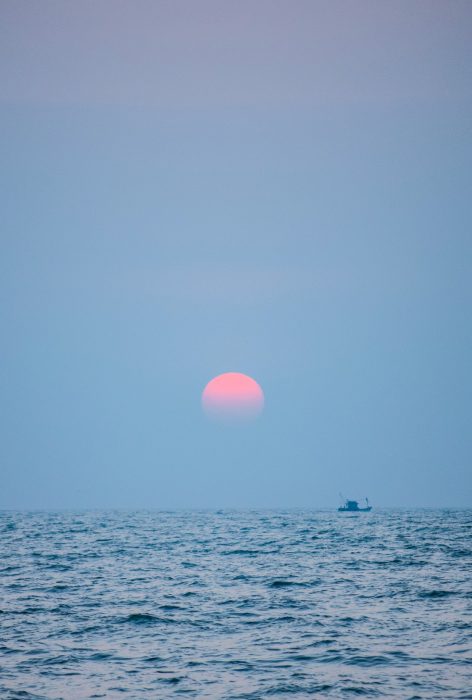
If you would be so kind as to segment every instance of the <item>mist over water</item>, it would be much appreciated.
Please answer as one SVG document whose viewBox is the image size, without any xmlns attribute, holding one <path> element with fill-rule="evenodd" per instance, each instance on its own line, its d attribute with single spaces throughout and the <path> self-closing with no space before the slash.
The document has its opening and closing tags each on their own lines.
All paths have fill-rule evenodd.
<svg viewBox="0 0 472 700">
<path fill-rule="evenodd" d="M 7 699 L 164 698 L 179 697 L 252 699 L 302 697 L 471 698 L 472 599 L 470 582 L 472 510 L 387 510 L 349 516 L 332 511 L 272 511 L 128 512 L 4 512 L 0 514 L 1 596 L 0 697 Z"/>
</svg>

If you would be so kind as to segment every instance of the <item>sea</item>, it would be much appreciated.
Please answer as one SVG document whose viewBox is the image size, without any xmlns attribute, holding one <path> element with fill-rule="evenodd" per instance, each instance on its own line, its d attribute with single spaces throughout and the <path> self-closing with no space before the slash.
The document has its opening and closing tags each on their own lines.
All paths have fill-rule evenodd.
<svg viewBox="0 0 472 700">
<path fill-rule="evenodd" d="M 11 512 L 0 512 L 0 700 L 74 700 L 94 698 L 161 699 L 178 697 L 253 700 L 277 698 L 345 698 L 472 699 L 472 510 L 437 509 L 397 510 L 375 509 L 370 513 L 351 514 L 320 510 Z"/>
</svg>

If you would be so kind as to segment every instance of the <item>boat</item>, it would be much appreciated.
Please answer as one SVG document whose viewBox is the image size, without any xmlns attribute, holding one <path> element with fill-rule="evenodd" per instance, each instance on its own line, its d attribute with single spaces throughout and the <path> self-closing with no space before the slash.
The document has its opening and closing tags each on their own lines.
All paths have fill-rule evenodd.
<svg viewBox="0 0 472 700">
<path fill-rule="evenodd" d="M 344 505 L 339 507 L 338 510 L 340 512 L 369 512 L 372 510 L 372 506 L 370 506 L 367 497 L 365 500 L 366 504 L 365 507 L 359 507 L 358 501 L 354 500 L 345 500 Z"/>
</svg>

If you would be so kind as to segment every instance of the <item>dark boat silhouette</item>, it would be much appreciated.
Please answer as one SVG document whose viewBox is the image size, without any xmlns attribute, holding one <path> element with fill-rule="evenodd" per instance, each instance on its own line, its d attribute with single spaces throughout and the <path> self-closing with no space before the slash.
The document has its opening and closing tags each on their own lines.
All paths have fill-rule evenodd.
<svg viewBox="0 0 472 700">
<path fill-rule="evenodd" d="M 366 507 L 359 507 L 358 501 L 352 500 L 345 500 L 344 505 L 339 507 L 338 510 L 340 512 L 369 512 L 372 510 L 372 506 L 370 506 L 367 497 L 366 500 Z"/>
</svg>

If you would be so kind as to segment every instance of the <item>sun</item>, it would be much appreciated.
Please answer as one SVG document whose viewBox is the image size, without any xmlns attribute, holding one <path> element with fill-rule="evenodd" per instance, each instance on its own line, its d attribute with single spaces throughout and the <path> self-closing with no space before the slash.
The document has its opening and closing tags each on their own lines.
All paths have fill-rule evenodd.
<svg viewBox="0 0 472 700">
<path fill-rule="evenodd" d="M 214 377 L 206 386 L 202 394 L 202 406 L 206 415 L 214 419 L 226 421 L 242 421 L 255 418 L 262 412 L 264 405 L 264 394 L 259 384 L 252 378 L 245 374 L 237 372 L 227 372 Z"/>
</svg>

